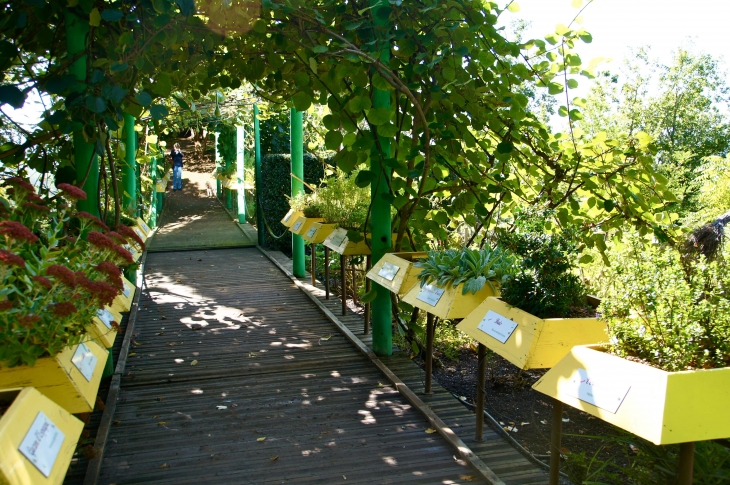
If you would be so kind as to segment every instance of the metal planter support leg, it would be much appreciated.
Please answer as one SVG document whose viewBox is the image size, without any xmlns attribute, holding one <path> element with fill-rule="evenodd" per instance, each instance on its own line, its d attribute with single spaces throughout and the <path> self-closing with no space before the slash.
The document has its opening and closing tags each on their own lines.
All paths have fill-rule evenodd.
<svg viewBox="0 0 730 485">
<path fill-rule="evenodd" d="M 325 299 L 328 300 L 330 299 L 330 250 L 326 245 L 324 249 L 325 265 Z"/>
<path fill-rule="evenodd" d="M 311 280 L 312 286 L 316 286 L 316 246 L 313 242 L 311 245 L 311 266 L 310 270 L 311 274 Z"/>
<path fill-rule="evenodd" d="M 425 385 L 424 394 L 429 395 L 433 394 L 432 389 L 433 349 L 435 330 L 435 318 L 433 314 L 427 312 L 427 323 L 426 336 L 427 340 L 426 345 L 425 370 L 426 374 L 425 379 Z"/>
<path fill-rule="evenodd" d="M 483 442 L 484 419 L 484 415 L 486 388 L 486 346 L 480 343 L 478 347 L 478 369 L 477 386 L 476 409 L 476 432 L 474 441 L 479 442 Z"/>
<path fill-rule="evenodd" d="M 559 485 L 560 457 L 561 449 L 562 427 L 562 413 L 563 403 L 553 398 L 552 408 L 553 408 L 551 439 L 549 481 L 549 485 Z"/>
<path fill-rule="evenodd" d="M 364 321 L 364 335 L 370 334 L 371 305 L 370 302 L 365 304 Z M 368 255 L 366 258 L 366 274 L 371 269 L 372 265 L 372 256 Z M 371 280 L 366 277 L 365 280 L 365 290 L 367 294 L 371 289 Z"/>
<path fill-rule="evenodd" d="M 346 304 L 347 296 L 347 290 L 346 288 L 347 284 L 347 280 L 346 276 L 347 272 L 346 267 L 347 258 L 343 255 L 340 256 L 341 289 L 342 314 L 344 317 L 347 313 L 347 302 Z"/>
<path fill-rule="evenodd" d="M 693 481 L 693 469 L 695 445 L 694 441 L 686 443 L 681 443 L 680 448 L 678 472 L 678 479 L 677 481 L 678 485 L 692 485 Z"/>
</svg>

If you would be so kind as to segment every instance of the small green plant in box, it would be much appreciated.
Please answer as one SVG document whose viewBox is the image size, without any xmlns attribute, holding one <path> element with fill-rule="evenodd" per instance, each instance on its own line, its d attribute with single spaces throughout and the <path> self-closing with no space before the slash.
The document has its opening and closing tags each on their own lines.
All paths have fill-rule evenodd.
<svg viewBox="0 0 730 485">
<path fill-rule="evenodd" d="M 622 357 L 637 358 L 649 364 L 670 372 L 686 370 L 726 367 L 730 365 L 730 267 L 727 248 L 723 248 L 723 255 L 709 263 L 701 254 L 691 261 L 683 261 L 680 252 L 668 245 L 647 244 L 633 238 L 623 250 L 614 254 L 611 268 L 607 276 L 612 283 L 606 290 L 599 310 L 609 326 L 610 352 Z"/>
<path fill-rule="evenodd" d="M 475 294 L 486 285 L 490 286 L 496 294 L 498 287 L 515 271 L 514 258 L 500 247 L 477 250 L 465 248 L 460 250 L 454 249 L 442 251 L 430 251 L 428 257 L 415 263 L 414 266 L 422 269 L 418 276 L 421 286 L 432 283 L 442 288 L 450 286 L 455 287 L 463 283 L 462 294 L 470 293 Z"/>
<path fill-rule="evenodd" d="M 507 278 L 501 290 L 501 299 L 507 303 L 539 318 L 558 318 L 582 316 L 595 316 L 595 311 L 587 305 L 587 289 L 578 275 L 574 274 L 574 262 L 579 254 L 575 229 L 569 228 L 559 232 L 550 232 L 546 229 L 547 213 L 519 214 L 515 222 L 514 232 L 501 232 L 497 238 L 499 244 L 519 257 L 519 271 Z"/>
<path fill-rule="evenodd" d="M 364 230 L 370 204 L 370 187 L 361 188 L 355 184 L 356 174 L 349 176 L 340 170 L 334 175 L 322 181 L 322 186 L 316 190 L 316 206 L 325 223 L 336 224 L 340 227 L 348 230 L 348 236 L 352 241 L 361 240 Z"/>
</svg>

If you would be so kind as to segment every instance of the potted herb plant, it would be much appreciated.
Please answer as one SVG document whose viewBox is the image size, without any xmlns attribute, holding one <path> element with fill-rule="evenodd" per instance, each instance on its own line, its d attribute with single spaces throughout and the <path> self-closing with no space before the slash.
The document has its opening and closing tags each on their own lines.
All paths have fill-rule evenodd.
<svg viewBox="0 0 730 485">
<path fill-rule="evenodd" d="M 459 324 L 458 328 L 506 359 L 521 369 L 542 368 L 552 367 L 575 345 L 606 341 L 606 324 L 596 318 L 596 310 L 581 279 L 574 272 L 574 264 L 578 251 L 572 229 L 551 233 L 544 228 L 545 218 L 538 216 L 518 221 L 515 232 L 502 233 L 498 238 L 499 243 L 519 257 L 518 265 L 520 269 L 506 278 L 501 288 L 501 295 L 488 298 Z"/>
<path fill-rule="evenodd" d="M 335 225 L 333 229 L 323 242 L 326 247 L 344 256 L 359 255 L 370 255 L 370 249 L 364 237 L 365 228 L 370 202 L 370 192 L 369 188 L 358 187 L 355 182 L 357 172 L 348 176 L 343 172 L 338 170 L 337 174 L 323 181 L 323 186 L 317 190 L 317 203 L 323 221 L 318 230 L 327 225 Z"/>
<path fill-rule="evenodd" d="M 110 305 L 123 288 L 120 265 L 132 264 L 132 255 L 115 241 L 126 242 L 124 236 L 111 232 L 98 218 L 86 213 L 73 213 L 73 204 L 86 196 L 82 190 L 66 184 L 59 184 L 60 194 L 51 204 L 46 204 L 26 181 L 17 178 L 6 181 L 11 187 L 11 197 L 7 204 L 0 204 L 0 349 L 0 388 L 33 386 L 73 414 L 93 410 L 101 374 L 109 352 L 90 337 L 89 332 L 98 310 Z"/>
<path fill-rule="evenodd" d="M 55 485 L 63 482 L 84 425 L 82 421 L 75 417 L 32 387 L 0 390 L 0 483 L 11 485 L 35 484 L 42 485 Z"/>
<path fill-rule="evenodd" d="M 505 251 L 498 247 L 477 250 L 471 249 L 436 251 L 429 252 L 428 257 L 414 263 L 414 267 L 420 269 L 417 277 L 420 283 L 409 290 L 403 298 L 405 302 L 443 319 L 457 319 L 465 317 L 489 296 L 498 295 L 501 284 L 514 270 L 514 259 Z"/>
<path fill-rule="evenodd" d="M 532 387 L 537 390 L 657 444 L 683 443 L 729 437 L 730 433 L 730 317 L 730 268 L 727 248 L 723 257 L 710 262 L 699 256 L 691 261 L 683 261 L 680 253 L 672 247 L 655 244 L 644 246 L 634 240 L 613 262 L 607 278 L 613 283 L 606 291 L 599 310 L 609 329 L 609 342 L 604 345 L 576 346 Z"/>
<path fill-rule="evenodd" d="M 290 200 L 290 205 L 291 209 L 300 214 L 289 228 L 290 232 L 302 236 L 308 234 L 313 225 L 323 221 L 319 207 L 317 204 L 317 194 L 314 192 L 307 194 L 303 194 Z"/>
</svg>

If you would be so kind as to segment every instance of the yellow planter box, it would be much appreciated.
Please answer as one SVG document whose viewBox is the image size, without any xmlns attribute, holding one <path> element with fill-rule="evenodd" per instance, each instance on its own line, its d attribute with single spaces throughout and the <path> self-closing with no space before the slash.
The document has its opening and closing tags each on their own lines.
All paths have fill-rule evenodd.
<svg viewBox="0 0 730 485">
<path fill-rule="evenodd" d="M 156 182 L 155 186 L 156 188 L 156 192 L 161 193 L 162 193 L 166 192 L 167 186 L 168 181 L 164 178 L 160 179 L 157 179 Z"/>
<path fill-rule="evenodd" d="M 596 318 L 559 318 L 541 319 L 510 305 L 495 297 L 489 297 L 456 327 L 521 369 L 546 368 L 552 367 L 576 345 L 592 344 L 606 342 L 608 338 L 606 324 Z"/>
<path fill-rule="evenodd" d="M 118 313 L 122 313 L 130 311 L 136 289 L 135 285 L 122 276 L 124 287 L 123 291 L 116 297 L 111 307 L 114 311 Z"/>
<path fill-rule="evenodd" d="M 326 237 L 322 244 L 339 254 L 344 256 L 359 255 L 368 255 L 372 253 L 365 239 L 356 243 L 349 241 L 347 234 L 347 230 L 342 228 L 337 228 Z"/>
<path fill-rule="evenodd" d="M 462 295 L 463 283 L 455 287 L 440 288 L 434 285 L 426 285 L 422 288 L 419 281 L 403 296 L 403 301 L 434 315 L 442 319 L 452 319 L 465 318 L 488 297 L 496 295 L 490 286 L 486 285 L 475 294 L 469 293 Z"/>
<path fill-rule="evenodd" d="M 144 232 L 147 237 L 149 237 L 149 236 L 152 231 L 152 230 L 142 218 L 138 217 L 136 219 L 137 226 L 139 226 Z"/>
<path fill-rule="evenodd" d="M 534 385 L 534 389 L 659 445 L 727 438 L 730 433 L 730 367 L 676 372 L 670 372 L 608 354 L 598 345 L 575 347 Z"/>
<path fill-rule="evenodd" d="M 280 221 L 285 227 L 290 228 L 296 221 L 299 217 L 303 216 L 302 212 L 290 209 L 281 221 Z"/>
<path fill-rule="evenodd" d="M 21 366 L 0 369 L 0 388 L 34 387 L 40 392 L 72 414 L 91 412 L 95 405 L 98 388 L 108 355 L 108 350 L 91 339 L 72 347 L 68 347 L 54 357 L 46 357 L 39 359 L 33 367 Z"/>
<path fill-rule="evenodd" d="M 421 272 L 421 268 L 417 268 L 412 264 L 415 260 L 426 258 L 428 254 L 425 252 L 403 252 L 401 253 L 388 253 L 376 263 L 366 276 L 368 278 L 402 297 L 404 295 L 418 283 L 417 275 Z"/>
<path fill-rule="evenodd" d="M 132 226 L 132 230 L 139 236 L 143 243 L 146 241 L 148 237 L 147 233 L 145 233 L 143 229 L 137 225 L 133 227 Z"/>
<path fill-rule="evenodd" d="M 324 242 L 331 232 L 334 231 L 336 224 L 330 224 L 319 222 L 315 222 L 302 234 L 302 238 L 308 243 L 320 244 Z"/>
<path fill-rule="evenodd" d="M 93 318 L 92 323 L 89 328 L 89 332 L 93 340 L 101 344 L 103 347 L 108 349 L 112 347 L 117 335 L 117 329 L 110 323 L 114 321 L 118 324 L 120 324 L 122 316 L 111 308 L 107 307 L 97 313 L 98 316 Z"/>
<path fill-rule="evenodd" d="M 137 262 L 140 258 L 142 254 L 142 253 L 137 250 L 136 245 L 130 244 L 129 243 L 124 245 L 124 248 L 128 250 L 132 255 L 134 261 Z"/>
<path fill-rule="evenodd" d="M 0 391 L 0 405 L 11 404 L 0 418 L 0 483 L 11 485 L 59 485 L 63 482 L 84 425 L 81 421 L 33 388 L 9 389 Z"/>
<path fill-rule="evenodd" d="M 304 216 L 300 216 L 289 229 L 289 231 L 300 236 L 306 234 L 310 229 L 313 224 L 321 222 L 324 219 L 318 218 L 308 218 Z"/>
</svg>

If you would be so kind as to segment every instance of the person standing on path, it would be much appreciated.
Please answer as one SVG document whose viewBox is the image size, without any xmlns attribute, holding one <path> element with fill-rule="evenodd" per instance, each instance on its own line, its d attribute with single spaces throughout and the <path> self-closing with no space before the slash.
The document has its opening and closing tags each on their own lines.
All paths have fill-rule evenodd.
<svg viewBox="0 0 730 485">
<path fill-rule="evenodd" d="M 172 163 L 173 169 L 173 190 L 182 190 L 182 179 L 183 157 L 183 153 L 180 149 L 179 143 L 175 143 L 171 152 Z"/>
</svg>

